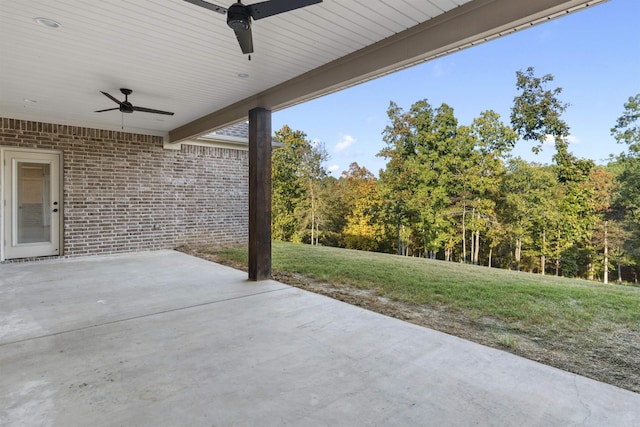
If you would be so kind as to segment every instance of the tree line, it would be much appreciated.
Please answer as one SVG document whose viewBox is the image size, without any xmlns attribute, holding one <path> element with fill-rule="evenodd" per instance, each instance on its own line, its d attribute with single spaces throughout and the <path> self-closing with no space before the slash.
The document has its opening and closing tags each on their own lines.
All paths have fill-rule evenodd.
<svg viewBox="0 0 640 427">
<path fill-rule="evenodd" d="M 626 152 L 610 159 L 606 166 L 597 165 L 591 160 L 578 158 L 569 151 L 570 128 L 562 117 L 569 105 L 560 99 L 562 88 L 552 88 L 553 75 L 536 76 L 532 67 L 516 73 L 516 94 L 507 125 L 495 111 L 482 111 L 469 125 L 460 124 L 451 107 L 445 103 L 435 108 L 426 99 L 415 102 L 406 112 L 392 101 L 387 111 L 388 122 L 383 132 L 384 147 L 377 155 L 387 160 L 378 177 L 355 162 L 338 178 L 330 177 L 324 165 L 328 157 L 324 144 L 308 141 L 305 133 L 285 126 L 274 134 L 281 147 L 274 150 L 272 166 L 272 232 L 274 239 L 389 253 L 594 280 L 636 283 L 640 257 L 640 94 L 630 97 L 622 107 L 622 114 L 610 130 L 616 142 L 627 145 Z M 510 156 L 517 141 L 530 142 L 535 153 L 550 139 L 556 145 L 552 164 L 544 165 Z"/>
</svg>

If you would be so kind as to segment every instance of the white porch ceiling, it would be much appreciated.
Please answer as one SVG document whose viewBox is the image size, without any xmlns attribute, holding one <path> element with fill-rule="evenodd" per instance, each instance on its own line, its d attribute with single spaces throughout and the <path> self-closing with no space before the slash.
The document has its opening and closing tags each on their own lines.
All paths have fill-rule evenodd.
<svg viewBox="0 0 640 427">
<path fill-rule="evenodd" d="M 0 0 L 0 117 L 4 117 L 108 129 L 120 129 L 123 118 L 125 131 L 165 135 L 178 142 L 245 119 L 248 109 L 258 106 L 276 110 L 430 59 L 601 1 L 597 0 L 332 0 L 254 22 L 253 33 L 255 51 L 250 60 L 241 52 L 232 30 L 227 27 L 224 16 L 179 0 Z M 98 114 L 93 111 L 118 106 L 98 91 L 105 91 L 122 100 L 119 88 L 133 89 L 130 99 L 134 105 L 176 112 L 173 117 L 138 112 L 122 115 L 118 110 Z M 36 24 L 37 16 L 60 22 L 61 28 L 54 29 Z M 232 0 L 216 0 L 217 4 L 228 7 Z"/>
</svg>

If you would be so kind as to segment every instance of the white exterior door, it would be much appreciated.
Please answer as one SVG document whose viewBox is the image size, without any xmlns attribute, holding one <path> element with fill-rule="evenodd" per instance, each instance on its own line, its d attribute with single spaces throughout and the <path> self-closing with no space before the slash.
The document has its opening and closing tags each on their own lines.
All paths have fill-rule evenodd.
<svg viewBox="0 0 640 427">
<path fill-rule="evenodd" d="M 10 150 L 3 150 L 3 184 L 2 188 L 3 202 L 3 259 L 60 255 L 60 237 L 62 214 L 60 167 L 60 153 Z"/>
</svg>

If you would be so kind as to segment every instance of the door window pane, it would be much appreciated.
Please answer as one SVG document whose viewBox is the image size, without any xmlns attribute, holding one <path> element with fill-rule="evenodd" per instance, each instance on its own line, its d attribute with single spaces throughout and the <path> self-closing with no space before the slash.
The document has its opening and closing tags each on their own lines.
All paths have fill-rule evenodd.
<svg viewBox="0 0 640 427">
<path fill-rule="evenodd" d="M 50 164 L 18 162 L 17 171 L 17 243 L 49 242 L 51 222 L 50 213 Z"/>
</svg>

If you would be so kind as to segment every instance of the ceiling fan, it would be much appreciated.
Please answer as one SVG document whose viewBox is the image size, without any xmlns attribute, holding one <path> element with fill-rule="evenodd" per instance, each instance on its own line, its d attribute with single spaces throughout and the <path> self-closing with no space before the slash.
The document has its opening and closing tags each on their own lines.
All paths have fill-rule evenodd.
<svg viewBox="0 0 640 427">
<path fill-rule="evenodd" d="M 251 20 L 256 20 L 279 14 L 322 2 L 322 0 L 275 0 L 265 1 L 249 5 L 244 5 L 239 1 L 231 5 L 228 9 L 202 0 L 184 0 L 193 4 L 221 14 L 227 14 L 227 25 L 233 29 L 242 50 L 243 54 L 248 54 L 253 53 L 253 44 L 251 28 Z"/>
<path fill-rule="evenodd" d="M 132 89 L 121 88 L 120 92 L 125 95 L 125 100 L 121 101 L 117 99 L 108 93 L 103 91 L 100 92 L 120 106 L 118 107 L 108 109 L 98 110 L 94 112 L 102 112 L 109 111 L 118 110 L 123 113 L 132 113 L 136 111 L 158 114 L 169 115 L 174 115 L 174 113 L 170 112 L 153 109 L 142 107 L 135 106 L 130 102 L 128 100 L 128 95 L 132 94 Z"/>
</svg>

